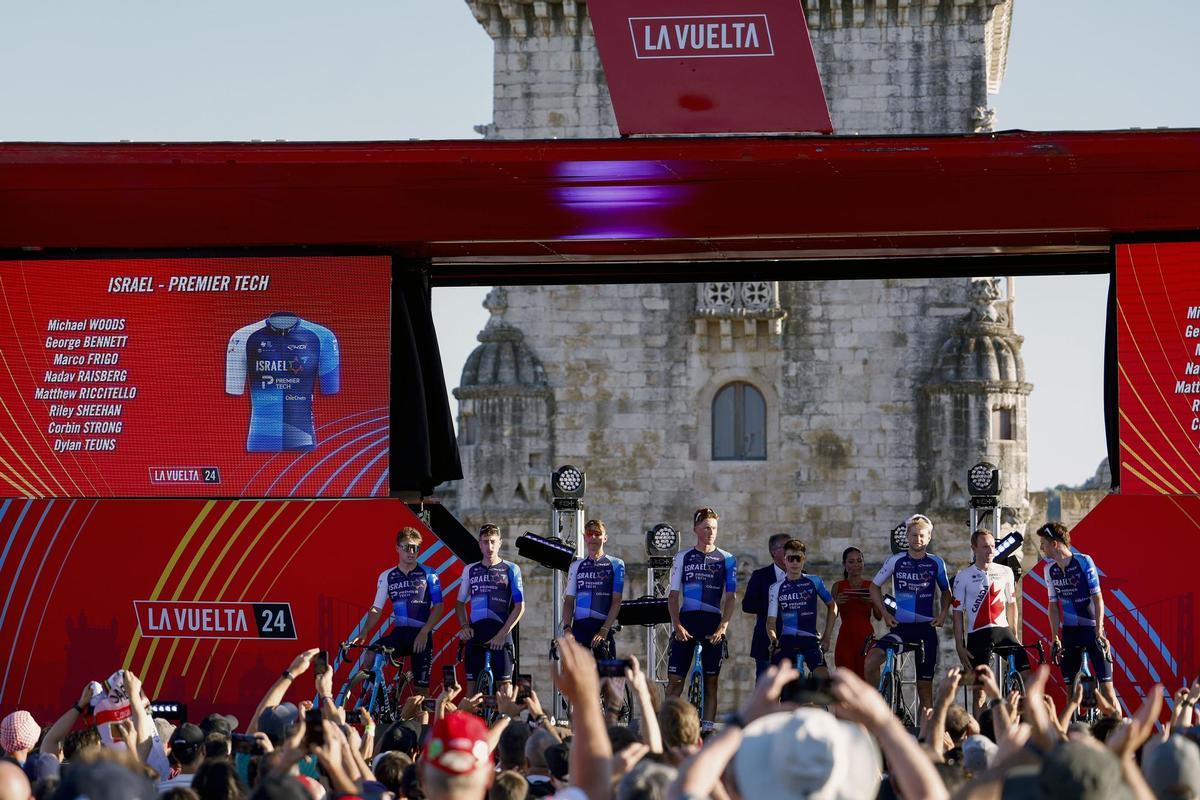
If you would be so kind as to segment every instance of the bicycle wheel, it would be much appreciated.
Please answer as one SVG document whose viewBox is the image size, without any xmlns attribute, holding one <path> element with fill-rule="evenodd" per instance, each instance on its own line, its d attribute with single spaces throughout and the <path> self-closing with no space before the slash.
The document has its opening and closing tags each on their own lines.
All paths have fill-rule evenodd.
<svg viewBox="0 0 1200 800">
<path fill-rule="evenodd" d="M 693 670 L 690 674 L 687 689 L 687 694 L 688 702 L 692 704 L 696 709 L 701 719 L 704 720 L 704 682 L 702 674 L 698 671 Z"/>
<path fill-rule="evenodd" d="M 1013 671 L 1006 676 L 1005 683 L 1003 690 L 1005 699 L 1009 698 L 1012 694 L 1017 693 L 1024 695 L 1025 688 L 1022 676 L 1019 672 Z"/>
<path fill-rule="evenodd" d="M 900 677 L 897 672 L 893 671 L 886 675 L 882 681 L 881 692 L 886 703 L 891 708 L 894 715 L 907 727 L 912 727 L 912 721 L 904 701 Z"/>
<path fill-rule="evenodd" d="M 497 711 L 494 707 L 488 708 L 486 704 L 488 698 L 494 699 L 495 691 L 494 680 L 494 676 L 489 668 L 481 673 L 477 682 L 477 691 L 483 695 L 485 699 L 485 705 L 481 707 L 482 717 L 489 726 L 494 722 L 497 716 Z"/>
</svg>

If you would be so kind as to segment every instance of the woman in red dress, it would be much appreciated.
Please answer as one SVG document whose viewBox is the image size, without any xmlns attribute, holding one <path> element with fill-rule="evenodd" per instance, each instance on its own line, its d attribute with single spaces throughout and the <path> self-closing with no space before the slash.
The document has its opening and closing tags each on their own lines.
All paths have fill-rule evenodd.
<svg viewBox="0 0 1200 800">
<path fill-rule="evenodd" d="M 863 648 L 867 637 L 873 633 L 872 617 L 879 619 L 879 614 L 874 609 L 870 598 L 868 582 L 863 578 L 864 560 L 862 551 L 856 547 L 848 547 L 843 552 L 844 579 L 833 583 L 832 592 L 841 616 L 841 626 L 838 633 L 834 656 L 836 665 L 849 667 L 860 677 L 864 677 L 864 657 Z"/>
</svg>

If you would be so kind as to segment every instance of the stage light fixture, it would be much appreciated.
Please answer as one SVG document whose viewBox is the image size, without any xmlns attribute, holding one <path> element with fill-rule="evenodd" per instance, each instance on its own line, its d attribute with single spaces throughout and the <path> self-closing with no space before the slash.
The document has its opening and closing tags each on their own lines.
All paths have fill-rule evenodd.
<svg viewBox="0 0 1200 800">
<path fill-rule="evenodd" d="M 518 554 L 533 561 L 539 565 L 563 572 L 569 571 L 570 565 L 575 557 L 576 551 L 572 545 L 558 538 L 548 538 L 539 536 L 527 531 L 521 536 L 517 538 L 515 543 L 517 548 Z"/>
<path fill-rule="evenodd" d="M 679 548 L 679 534 L 673 527 L 665 523 L 660 523 L 646 533 L 646 551 L 651 566 L 658 566 L 672 561 Z"/>
<path fill-rule="evenodd" d="M 579 500 L 584 496 L 585 486 L 585 474 L 573 465 L 564 465 L 557 469 L 552 475 L 552 489 L 553 497 L 557 499 L 570 499 Z"/>
<path fill-rule="evenodd" d="M 988 462 L 981 462 L 968 469 L 968 492 L 972 497 L 987 496 L 994 497 L 1000 495 L 1000 471 L 995 465 Z"/>
<path fill-rule="evenodd" d="M 901 522 L 890 531 L 890 544 L 892 553 L 895 554 L 908 550 L 907 527 L 907 522 Z"/>
</svg>

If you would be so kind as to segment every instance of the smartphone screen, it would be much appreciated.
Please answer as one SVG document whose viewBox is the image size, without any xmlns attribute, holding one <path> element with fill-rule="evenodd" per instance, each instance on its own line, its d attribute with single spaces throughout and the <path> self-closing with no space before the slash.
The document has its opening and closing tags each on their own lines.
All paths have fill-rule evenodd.
<svg viewBox="0 0 1200 800">
<path fill-rule="evenodd" d="M 1082 692 L 1081 707 L 1089 709 L 1096 707 L 1096 682 L 1093 676 L 1085 676 L 1081 678 Z"/>
<path fill-rule="evenodd" d="M 514 680 L 517 690 L 517 702 L 521 702 L 528 698 L 532 689 L 532 678 L 531 674 L 516 674 Z"/>
<path fill-rule="evenodd" d="M 451 665 L 445 665 L 442 667 L 443 673 L 443 687 L 446 691 L 452 689 L 457 683 L 455 667 Z"/>
<path fill-rule="evenodd" d="M 328 656 L 328 652 L 324 650 L 320 650 L 314 658 L 313 662 L 315 675 L 323 675 L 329 669 Z"/>
<path fill-rule="evenodd" d="M 322 715 L 320 711 L 316 709 L 312 709 L 305 713 L 305 734 L 304 739 L 306 744 L 310 745 L 323 746 L 325 742 L 324 730 L 322 724 Z"/>
</svg>

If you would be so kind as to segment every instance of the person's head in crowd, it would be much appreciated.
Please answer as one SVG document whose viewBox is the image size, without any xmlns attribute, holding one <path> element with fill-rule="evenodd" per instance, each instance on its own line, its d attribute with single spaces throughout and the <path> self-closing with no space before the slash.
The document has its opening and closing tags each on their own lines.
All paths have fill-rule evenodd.
<svg viewBox="0 0 1200 800">
<path fill-rule="evenodd" d="M 548 748 L 557 743 L 555 737 L 543 728 L 535 731 L 528 738 L 525 749 L 525 760 L 527 764 L 527 773 L 531 776 L 535 775 L 549 777 L 549 772 L 545 755 Z"/>
<path fill-rule="evenodd" d="M 204 745 L 204 757 L 210 760 L 230 757 L 232 753 L 232 743 L 229 735 L 214 731 L 206 735 Z"/>
<path fill-rule="evenodd" d="M 155 717 L 153 720 L 157 733 L 165 749 L 169 752 L 170 741 L 177 726 L 163 718 Z"/>
<path fill-rule="evenodd" d="M 1103 743 L 1107 741 L 1108 737 L 1122 724 L 1122 720 L 1115 717 L 1103 716 L 1091 725 L 1090 732 L 1095 739 Z"/>
<path fill-rule="evenodd" d="M 487 794 L 488 800 L 525 800 L 529 790 L 529 785 L 524 776 L 515 771 L 507 770 L 497 774 Z"/>
<path fill-rule="evenodd" d="M 6 753 L 20 763 L 24 763 L 27 759 L 29 753 L 37 744 L 41 735 L 41 728 L 27 710 L 17 710 L 5 716 L 0 723 L 0 745 Z"/>
<path fill-rule="evenodd" d="M 786 533 L 776 533 L 769 537 L 768 543 L 769 553 L 775 565 L 780 569 L 785 569 L 784 549 L 784 545 L 792 536 Z"/>
<path fill-rule="evenodd" d="M 841 559 L 843 567 L 843 575 L 845 579 L 855 578 L 856 580 L 861 578 L 864 567 L 864 557 L 861 549 L 854 546 L 844 548 Z"/>
<path fill-rule="evenodd" d="M 962 706 L 954 705 L 947 709 L 945 721 L 945 730 L 950 737 L 955 747 L 959 747 L 968 736 L 978 734 L 980 730 L 977 720 Z"/>
<path fill-rule="evenodd" d="M 569 782 L 569 745 L 559 742 L 546 749 L 545 754 L 548 769 L 553 783 L 556 789 L 565 788 Z"/>
<path fill-rule="evenodd" d="M 1176 733 L 1143 756 L 1142 767 L 1147 783 L 1159 800 L 1194 800 L 1200 797 L 1200 747 L 1194 742 Z"/>
<path fill-rule="evenodd" d="M 962 765 L 964 770 L 971 776 L 977 776 L 985 772 L 990 768 L 997 750 L 997 745 L 982 735 L 971 735 L 966 737 L 962 745 L 963 760 Z"/>
<path fill-rule="evenodd" d="M 398 553 L 400 566 L 405 572 L 410 572 L 415 568 L 422 543 L 422 535 L 415 527 L 404 527 L 396 535 L 396 548 Z"/>
<path fill-rule="evenodd" d="M 700 744 L 701 727 L 699 714 L 694 706 L 680 698 L 673 697 L 665 699 L 657 713 L 662 737 L 666 748 L 686 747 Z"/>
<path fill-rule="evenodd" d="M 500 551 L 502 545 L 500 529 L 496 524 L 486 523 L 479 528 L 478 539 L 482 554 L 482 562 L 487 565 L 493 565 L 501 562 Z"/>
<path fill-rule="evenodd" d="M 510 770 L 524 773 L 528 766 L 525 753 L 525 748 L 532 732 L 524 725 L 508 725 L 501 734 L 496 750 L 496 756 L 500 770 Z"/>
<path fill-rule="evenodd" d="M 295 777 L 287 775 L 264 775 L 249 796 L 250 800 L 313 800 L 313 796 L 308 791 Z"/>
<path fill-rule="evenodd" d="M 54 795 L 54 800 L 77 800 L 82 797 L 91 800 L 156 800 L 159 794 L 156 786 L 143 775 L 135 773 L 110 758 L 94 757 L 89 760 L 81 761 L 63 772 L 62 779 Z"/>
<path fill-rule="evenodd" d="M 803 569 L 806 558 L 806 546 L 803 541 L 794 538 L 788 540 L 785 545 L 785 569 L 789 580 L 797 580 L 803 575 Z"/>
<path fill-rule="evenodd" d="M 1033 797 L 1080 800 L 1106 800 L 1129 797 L 1119 760 L 1110 750 L 1084 741 L 1069 741 L 1058 745 L 1041 760 L 1040 764 L 1024 768 L 1010 769 L 1004 777 L 1003 797 Z"/>
<path fill-rule="evenodd" d="M 83 729 L 70 731 L 63 739 L 63 757 L 65 762 L 71 762 L 93 753 L 99 752 L 102 743 L 99 731 L 94 725 Z"/>
<path fill-rule="evenodd" d="M 386 729 L 376 748 L 379 752 L 395 752 L 402 753 L 411 757 L 415 755 L 419 747 L 419 733 L 404 723 L 398 722 Z"/>
<path fill-rule="evenodd" d="M 988 705 L 980 713 L 977 721 L 980 729 L 979 734 L 995 744 L 996 738 L 994 727 L 994 714 L 992 706 Z"/>
<path fill-rule="evenodd" d="M 644 758 L 619 780 L 615 794 L 615 800 L 665 800 L 668 788 L 678 775 L 678 771 L 673 767 Z"/>
<path fill-rule="evenodd" d="M 159 795 L 159 800 L 199 800 L 199 797 L 195 791 L 189 787 L 175 786 L 167 789 Z"/>
<path fill-rule="evenodd" d="M 945 787 L 948 792 L 953 795 L 957 790 L 967 782 L 967 777 L 963 769 L 959 763 L 952 763 L 946 762 L 934 764 L 935 768 Z"/>
<path fill-rule="evenodd" d="M 33 788 L 33 796 L 34 800 L 51 800 L 61 781 L 60 775 L 50 775 L 41 777 Z M 194 800 L 192 797 L 186 800 Z"/>
<path fill-rule="evenodd" d="M 641 739 L 631 728 L 620 725 L 608 725 L 607 731 L 613 753 L 617 753 L 622 751 L 631 745 L 641 743 Z"/>
<path fill-rule="evenodd" d="M 379 754 L 374 760 L 373 771 L 377 780 L 381 783 L 390 791 L 401 797 L 401 782 L 405 769 L 413 763 L 412 758 L 406 754 L 393 751 L 388 751 Z"/>
<path fill-rule="evenodd" d="M 421 783 L 426 797 L 432 800 L 480 800 L 493 780 L 494 773 L 486 726 L 479 717 L 465 712 L 455 711 L 435 721 L 430 728 L 419 762 Z"/>
<path fill-rule="evenodd" d="M 216 733 L 231 737 L 233 732 L 238 728 L 239 724 L 238 720 L 234 717 L 227 715 L 223 715 L 216 713 L 212 713 L 199 723 L 199 727 L 206 736 Z"/>
<path fill-rule="evenodd" d="M 233 763 L 228 758 L 218 758 L 204 761 L 197 771 L 191 785 L 201 800 L 243 800 L 249 792 L 239 776 Z"/>
<path fill-rule="evenodd" d="M 171 759 L 180 769 L 185 774 L 196 772 L 205 756 L 205 736 L 198 726 L 190 723 L 185 723 L 178 726 L 171 739 Z"/>
<path fill-rule="evenodd" d="M 928 517 L 922 514 L 913 514 L 906 522 L 906 535 L 908 542 L 908 549 L 909 553 L 924 554 L 932 538 L 933 530 L 933 523 Z"/>
<path fill-rule="evenodd" d="M 715 547 L 718 529 L 719 516 L 715 510 L 706 507 L 695 510 L 693 521 L 696 538 L 696 548 L 707 551 Z"/>
<path fill-rule="evenodd" d="M 18 765 L 9 761 L 0 761 L 0 800 L 29 800 L 32 796 L 32 787 L 23 769 Z"/>
<path fill-rule="evenodd" d="M 738 793 L 744 798 L 754 798 L 826 796 L 849 800 L 874 798 L 879 788 L 882 764 L 880 751 L 871 736 L 862 726 L 839 720 L 826 711 L 814 708 L 802 708 L 791 712 L 779 712 L 760 717 L 745 727 L 742 743 L 733 760 L 733 773 Z"/>
<path fill-rule="evenodd" d="M 1037 531 L 1041 552 L 1048 558 L 1065 558 L 1070 555 L 1071 543 L 1071 536 L 1067 526 L 1060 522 L 1051 522 L 1043 525 Z"/>
<path fill-rule="evenodd" d="M 401 789 L 400 796 L 408 800 L 425 800 L 426 796 L 421 780 L 421 771 L 419 765 L 415 762 L 404 769 L 401 781 Z"/>
<path fill-rule="evenodd" d="M 299 718 L 299 709 L 295 704 L 288 702 L 267 708 L 261 713 L 258 724 L 258 729 L 266 735 L 274 747 L 278 748 L 287 737 L 291 727 L 296 724 Z"/>
</svg>

